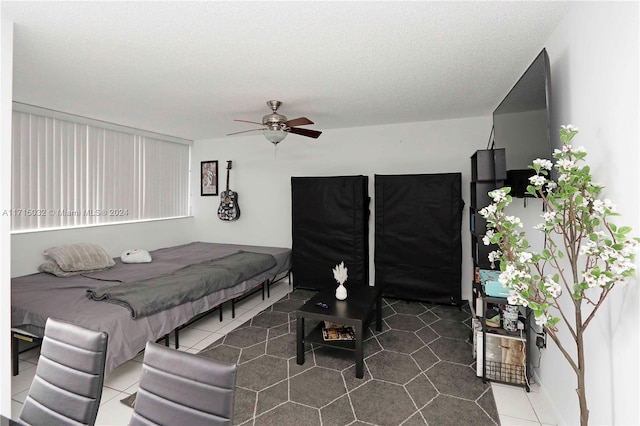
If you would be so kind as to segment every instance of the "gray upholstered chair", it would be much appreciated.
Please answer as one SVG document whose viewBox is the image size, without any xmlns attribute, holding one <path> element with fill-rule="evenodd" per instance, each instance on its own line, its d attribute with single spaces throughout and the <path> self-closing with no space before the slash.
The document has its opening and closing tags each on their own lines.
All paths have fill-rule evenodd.
<svg viewBox="0 0 640 426">
<path fill-rule="evenodd" d="M 29 425 L 94 425 L 102 394 L 108 337 L 107 333 L 91 330 L 69 323 L 49 318 L 46 325 L 35 376 L 19 417 L 21 423 Z"/>
<path fill-rule="evenodd" d="M 141 376 L 133 413 L 129 425 L 233 425 L 233 420 L 236 377 L 237 366 L 183 352 L 148 341 L 145 351 Z"/>
</svg>

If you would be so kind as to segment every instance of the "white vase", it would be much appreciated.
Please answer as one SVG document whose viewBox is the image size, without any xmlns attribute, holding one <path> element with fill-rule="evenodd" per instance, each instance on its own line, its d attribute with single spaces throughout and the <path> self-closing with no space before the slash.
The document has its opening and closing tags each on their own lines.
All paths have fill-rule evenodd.
<svg viewBox="0 0 640 426">
<path fill-rule="evenodd" d="M 345 300 L 347 297 L 347 291 L 343 284 L 341 283 L 340 283 L 336 290 L 335 295 L 338 300 Z"/>
</svg>

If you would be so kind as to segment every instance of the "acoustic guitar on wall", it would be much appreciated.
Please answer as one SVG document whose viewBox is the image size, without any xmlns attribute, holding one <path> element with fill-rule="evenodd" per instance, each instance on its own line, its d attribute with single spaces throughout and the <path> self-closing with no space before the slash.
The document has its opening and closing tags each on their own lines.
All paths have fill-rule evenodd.
<svg viewBox="0 0 640 426">
<path fill-rule="evenodd" d="M 237 192 L 230 190 L 229 185 L 229 181 L 230 171 L 232 167 L 232 161 L 228 160 L 227 163 L 227 173 L 226 190 L 221 193 L 221 202 L 218 211 L 218 218 L 225 221 L 230 221 L 237 220 L 240 216 L 240 210 L 237 201 L 238 196 Z"/>
</svg>

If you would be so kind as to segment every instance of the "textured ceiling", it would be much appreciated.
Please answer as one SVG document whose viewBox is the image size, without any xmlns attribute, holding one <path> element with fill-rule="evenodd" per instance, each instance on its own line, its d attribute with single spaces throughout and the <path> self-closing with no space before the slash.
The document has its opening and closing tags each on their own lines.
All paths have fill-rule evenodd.
<svg viewBox="0 0 640 426">
<path fill-rule="evenodd" d="M 224 137 L 226 133 L 250 129 L 252 125 L 234 122 L 234 118 L 258 121 L 270 111 L 265 102 L 273 98 L 284 102 L 279 112 L 290 118 L 305 116 L 317 123 L 308 127 L 317 130 L 489 115 L 544 46 L 545 41 L 570 6 L 569 2 L 526 1 L 504 2 L 262 2 L 55 2 L 1 1 L 2 16 L 14 21 L 14 100 L 138 128 L 191 139 Z"/>
</svg>

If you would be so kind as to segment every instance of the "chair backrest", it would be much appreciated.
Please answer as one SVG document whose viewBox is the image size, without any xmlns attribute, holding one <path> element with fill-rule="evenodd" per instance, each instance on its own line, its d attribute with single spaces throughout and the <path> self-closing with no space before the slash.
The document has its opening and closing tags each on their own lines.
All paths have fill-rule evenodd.
<svg viewBox="0 0 640 426">
<path fill-rule="evenodd" d="M 237 366 L 169 348 L 152 342 L 147 342 L 140 381 L 130 425 L 233 425 L 234 402 Z"/>
<path fill-rule="evenodd" d="M 102 394 L 108 337 L 107 333 L 91 330 L 69 323 L 49 318 L 46 323 L 36 372 L 19 418 L 22 423 L 33 425 L 94 425 Z"/>
</svg>

